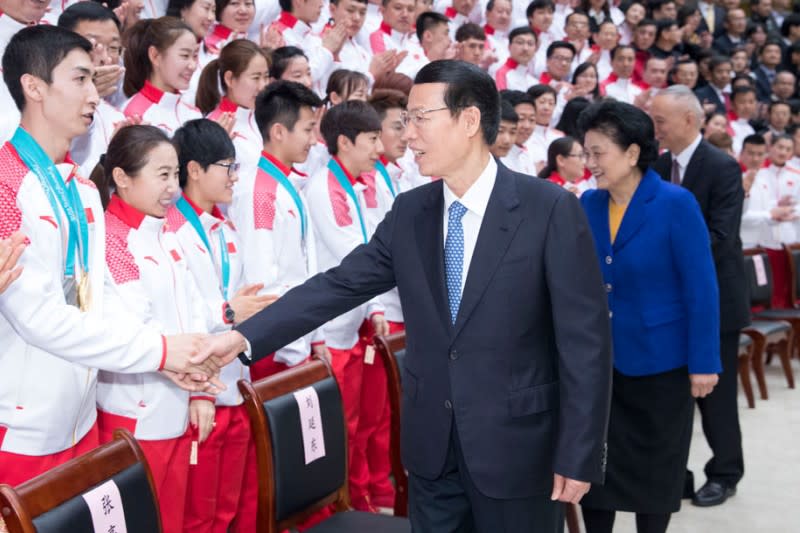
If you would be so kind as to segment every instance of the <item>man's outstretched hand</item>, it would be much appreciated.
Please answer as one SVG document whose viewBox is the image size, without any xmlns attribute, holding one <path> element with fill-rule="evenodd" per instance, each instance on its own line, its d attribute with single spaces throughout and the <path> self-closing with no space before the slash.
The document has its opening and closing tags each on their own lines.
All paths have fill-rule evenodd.
<svg viewBox="0 0 800 533">
<path fill-rule="evenodd" d="M 191 364 L 202 365 L 210 364 L 219 368 L 228 364 L 234 360 L 241 353 L 247 351 L 247 343 L 243 335 L 237 331 L 233 330 L 220 334 L 207 337 L 202 347 L 195 356 L 190 359 Z"/>
</svg>

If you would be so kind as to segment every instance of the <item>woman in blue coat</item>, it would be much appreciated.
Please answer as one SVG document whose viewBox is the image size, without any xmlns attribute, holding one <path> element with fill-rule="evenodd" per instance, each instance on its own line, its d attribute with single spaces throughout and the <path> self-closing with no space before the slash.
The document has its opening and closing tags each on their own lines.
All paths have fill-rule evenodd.
<svg viewBox="0 0 800 533">
<path fill-rule="evenodd" d="M 599 189 L 585 192 L 581 198 L 592 231 L 608 297 L 614 345 L 614 379 L 608 437 L 606 485 L 593 487 L 582 502 L 587 533 L 612 532 L 615 511 L 636 512 L 638 533 L 663 533 L 667 528 L 671 513 L 679 510 L 692 428 L 694 397 L 703 397 L 712 391 L 720 371 L 718 288 L 708 233 L 699 207 L 690 191 L 664 181 L 649 166 L 658 156 L 652 121 L 643 111 L 622 102 L 608 101 L 592 105 L 579 118 L 588 168 L 597 179 Z"/>
</svg>

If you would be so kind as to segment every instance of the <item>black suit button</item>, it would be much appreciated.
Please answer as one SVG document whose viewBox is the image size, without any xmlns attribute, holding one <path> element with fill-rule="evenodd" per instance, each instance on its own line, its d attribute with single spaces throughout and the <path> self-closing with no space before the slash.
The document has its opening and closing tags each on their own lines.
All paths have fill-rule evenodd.
<svg viewBox="0 0 800 533">
<path fill-rule="evenodd" d="M 451 351 L 450 350 L 449 356 L 450 360 L 451 360 L 455 361 L 458 357 L 458 354 L 456 350 L 455 349 Z"/>
<path fill-rule="evenodd" d="M 445 408 L 449 410 L 452 409 L 452 402 L 449 400 L 445 400 L 444 404 Z"/>
</svg>

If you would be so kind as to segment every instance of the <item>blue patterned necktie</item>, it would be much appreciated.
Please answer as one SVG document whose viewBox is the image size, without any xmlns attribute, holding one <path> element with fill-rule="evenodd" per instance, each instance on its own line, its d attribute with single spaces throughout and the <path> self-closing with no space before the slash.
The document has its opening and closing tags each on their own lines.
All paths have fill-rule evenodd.
<svg viewBox="0 0 800 533">
<path fill-rule="evenodd" d="M 464 253 L 464 235 L 462 223 L 462 219 L 467 210 L 463 205 L 456 201 L 449 207 L 448 229 L 444 247 L 445 267 L 445 272 L 451 318 L 451 324 L 455 324 L 462 296 L 461 288 Z"/>
</svg>

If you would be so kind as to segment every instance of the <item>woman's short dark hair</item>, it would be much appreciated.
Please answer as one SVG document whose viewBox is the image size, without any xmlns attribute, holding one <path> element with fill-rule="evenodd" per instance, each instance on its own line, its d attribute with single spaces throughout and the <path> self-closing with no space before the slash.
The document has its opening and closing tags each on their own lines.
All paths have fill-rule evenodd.
<svg viewBox="0 0 800 533">
<path fill-rule="evenodd" d="M 607 136 L 616 145 L 624 151 L 633 144 L 639 145 L 640 152 L 636 166 L 643 172 L 658 158 L 658 144 L 654 135 L 654 127 L 651 118 L 642 110 L 632 105 L 614 100 L 607 100 L 591 105 L 582 112 L 578 119 L 578 127 L 582 137 L 589 130 L 597 131 Z"/>
<path fill-rule="evenodd" d="M 444 96 L 444 102 L 450 112 L 451 116 L 456 116 L 465 108 L 474 106 L 479 110 L 482 131 L 484 140 L 488 146 L 494 144 L 498 132 L 500 120 L 500 97 L 495 83 L 492 77 L 475 65 L 464 61 L 452 60 L 437 60 L 428 64 L 420 70 L 414 81 L 415 85 L 429 83 L 443 83 L 447 85 Z"/>
<path fill-rule="evenodd" d="M 576 68 L 571 80 L 571 84 L 575 84 L 578 77 L 584 72 L 590 69 L 594 69 L 597 80 L 595 87 L 590 93 L 595 99 L 600 97 L 599 87 L 601 82 L 599 74 L 597 67 L 594 63 L 588 61 L 583 63 L 582 63 Z"/>
<path fill-rule="evenodd" d="M 292 59 L 299 57 L 308 58 L 302 49 L 294 46 L 285 46 L 273 50 L 270 57 L 271 62 L 268 76 L 274 80 L 279 80 L 289 66 Z"/>
<path fill-rule="evenodd" d="M 357 136 L 362 133 L 382 131 L 382 122 L 377 112 L 366 102 L 358 100 L 352 100 L 343 102 L 330 108 L 323 117 L 320 124 L 320 131 L 331 155 L 335 156 L 338 152 L 338 137 L 343 135 L 352 142 L 355 143 Z"/>
<path fill-rule="evenodd" d="M 179 164 L 179 182 L 181 187 L 185 187 L 188 177 L 188 163 L 194 161 L 200 165 L 203 170 L 207 170 L 211 164 L 222 160 L 235 158 L 236 152 L 230 136 L 225 129 L 216 122 L 206 119 L 194 119 L 187 122 L 175 132 L 172 141 L 178 154 Z"/>
<path fill-rule="evenodd" d="M 575 97 L 568 101 L 563 109 L 562 114 L 556 128 L 569 136 L 576 137 L 580 136 L 579 132 L 577 128 L 578 118 L 581 112 L 585 109 L 590 106 L 589 100 L 583 97 Z"/>
</svg>

